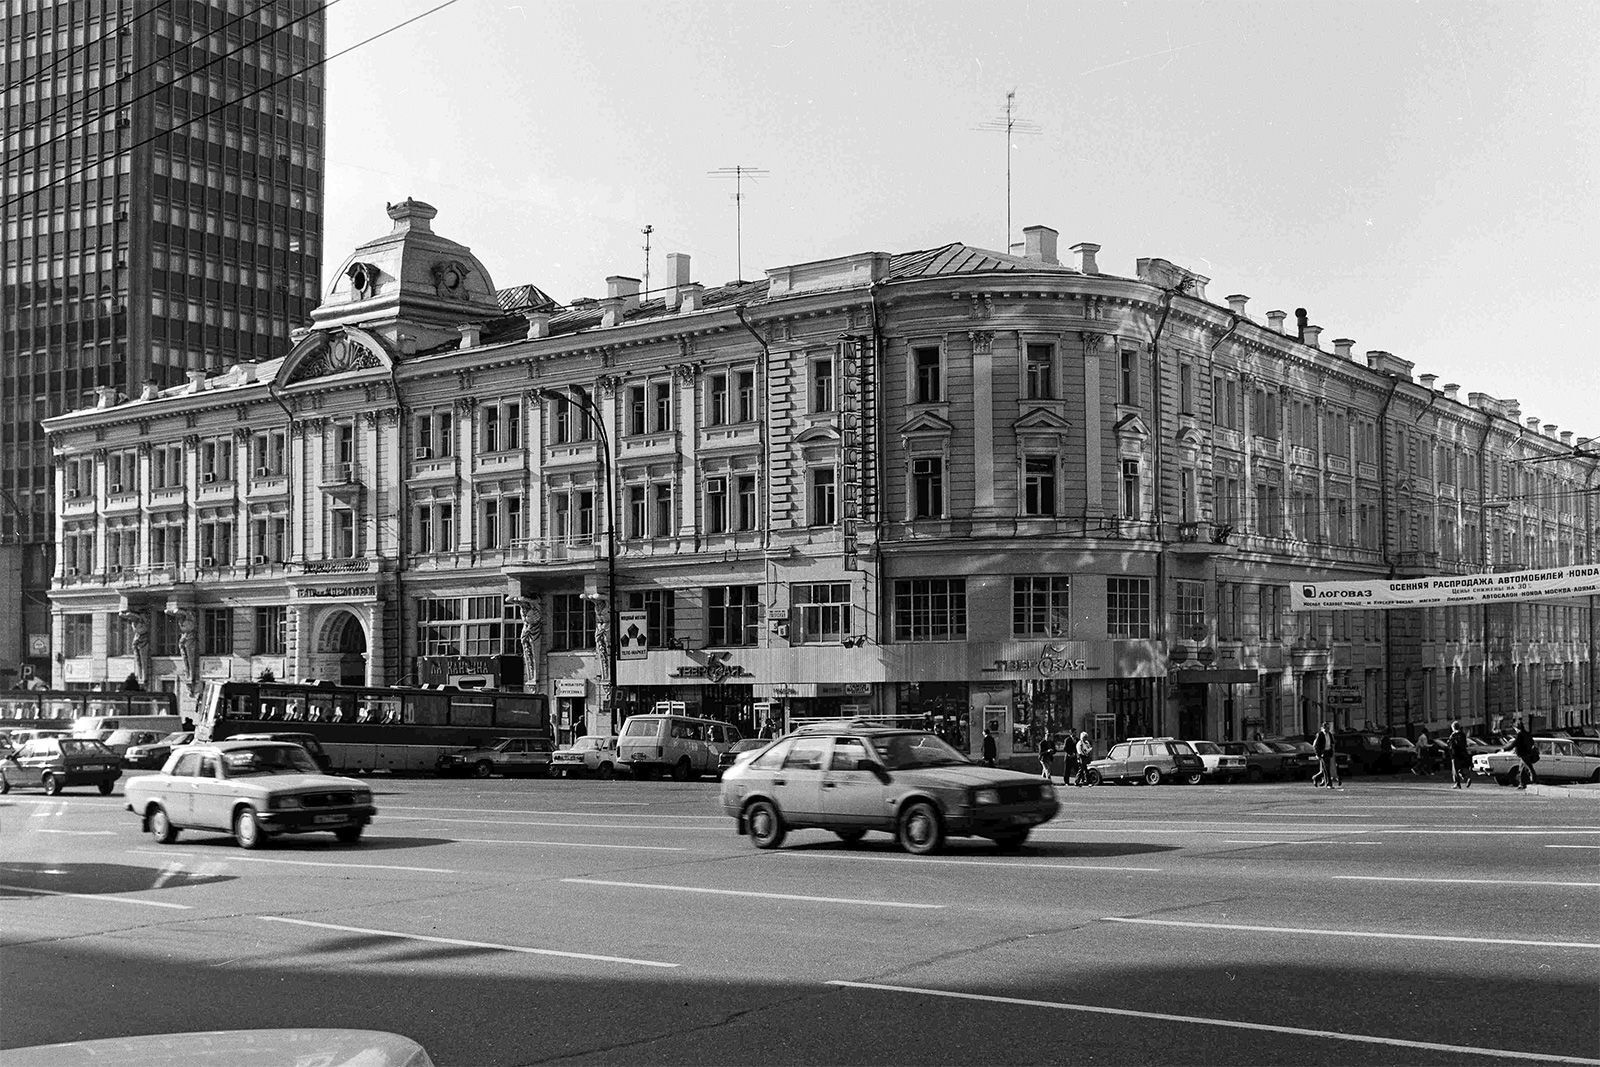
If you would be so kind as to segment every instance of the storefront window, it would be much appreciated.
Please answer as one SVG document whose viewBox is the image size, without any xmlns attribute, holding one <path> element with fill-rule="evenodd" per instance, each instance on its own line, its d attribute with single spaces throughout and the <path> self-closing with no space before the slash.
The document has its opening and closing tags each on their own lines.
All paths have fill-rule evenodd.
<svg viewBox="0 0 1600 1067">
<path fill-rule="evenodd" d="M 1040 739 L 1047 735 L 1053 738 L 1061 738 L 1074 730 L 1072 711 L 1072 681 L 1064 679 L 1031 679 L 1013 683 L 1013 748 L 1017 750 L 1035 750 Z"/>
<path fill-rule="evenodd" d="M 1151 735 L 1153 728 L 1153 680 L 1146 678 L 1120 678 L 1107 680 L 1107 710 L 1115 719 L 1115 737 L 1120 738 Z"/>
<path fill-rule="evenodd" d="M 896 714 L 907 717 L 901 720 L 901 725 L 917 725 L 934 733 L 962 751 L 970 751 L 969 685 L 964 682 L 899 683 L 896 687 Z M 915 716 L 921 716 L 921 723 L 915 722 Z"/>
</svg>

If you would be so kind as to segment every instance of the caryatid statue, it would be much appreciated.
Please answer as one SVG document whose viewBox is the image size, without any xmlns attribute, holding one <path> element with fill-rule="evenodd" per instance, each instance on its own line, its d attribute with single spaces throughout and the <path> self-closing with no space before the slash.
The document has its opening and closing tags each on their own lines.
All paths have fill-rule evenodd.
<svg viewBox="0 0 1600 1067">
<path fill-rule="evenodd" d="M 169 608 L 167 613 L 175 617 L 179 631 L 177 642 L 179 654 L 182 661 L 186 684 L 191 696 L 198 690 L 198 640 L 196 615 L 193 611 L 180 608 Z"/>
<path fill-rule="evenodd" d="M 541 650 L 544 626 L 543 609 L 539 599 L 519 596 L 510 598 L 510 602 L 520 610 L 522 622 L 521 647 L 524 666 L 524 690 L 530 690 L 538 683 L 539 669 L 539 658 Z"/>
<path fill-rule="evenodd" d="M 154 684 L 151 676 L 150 637 L 150 619 L 146 613 L 141 611 L 124 611 L 118 616 L 131 632 L 130 646 L 135 662 L 135 670 L 141 687 L 146 690 L 152 689 Z"/>
</svg>

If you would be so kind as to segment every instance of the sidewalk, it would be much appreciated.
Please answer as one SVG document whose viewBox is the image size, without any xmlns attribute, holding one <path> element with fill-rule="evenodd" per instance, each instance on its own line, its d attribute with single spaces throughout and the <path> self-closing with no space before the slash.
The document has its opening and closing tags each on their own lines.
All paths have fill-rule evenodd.
<svg viewBox="0 0 1600 1067">
<path fill-rule="evenodd" d="M 1583 798 L 1588 800 L 1600 802 L 1600 784 L 1586 783 L 1578 783 L 1558 785 L 1551 785 L 1535 783 L 1529 786 L 1527 791 L 1545 795 Z"/>
</svg>

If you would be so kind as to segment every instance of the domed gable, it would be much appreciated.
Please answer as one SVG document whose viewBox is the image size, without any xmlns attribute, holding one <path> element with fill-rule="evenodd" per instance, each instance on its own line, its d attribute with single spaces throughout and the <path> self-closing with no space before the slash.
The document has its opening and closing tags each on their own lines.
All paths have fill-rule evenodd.
<svg viewBox="0 0 1600 1067">
<path fill-rule="evenodd" d="M 394 226 L 389 234 L 361 245 L 342 265 L 322 303 L 311 315 L 316 329 L 359 323 L 368 325 L 401 321 L 421 326 L 444 326 L 503 315 L 493 282 L 484 266 L 465 246 L 433 233 L 430 223 L 438 212 L 433 206 L 410 198 L 386 208 Z"/>
</svg>

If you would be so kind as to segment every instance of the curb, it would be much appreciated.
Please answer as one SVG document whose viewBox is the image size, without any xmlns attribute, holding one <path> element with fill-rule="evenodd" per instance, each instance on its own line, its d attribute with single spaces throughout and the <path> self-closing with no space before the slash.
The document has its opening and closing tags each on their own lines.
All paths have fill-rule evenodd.
<svg viewBox="0 0 1600 1067">
<path fill-rule="evenodd" d="M 1594 801 L 1600 801 L 1600 786 L 1592 785 L 1584 785 L 1562 786 L 1534 783 L 1529 785 L 1527 791 L 1543 795 L 1584 798 Z"/>
</svg>

